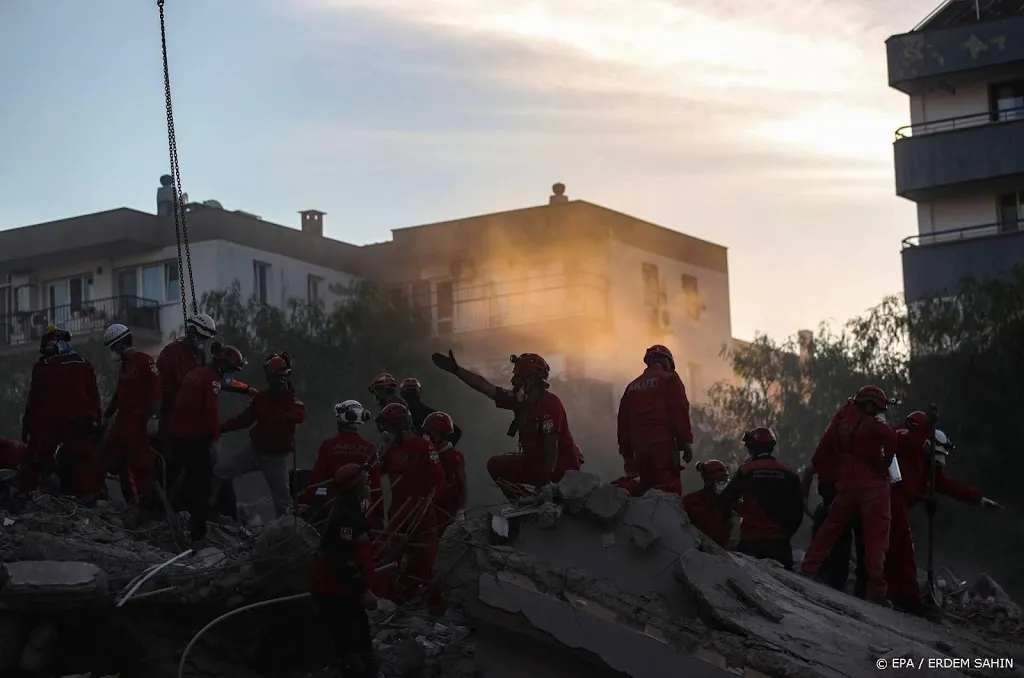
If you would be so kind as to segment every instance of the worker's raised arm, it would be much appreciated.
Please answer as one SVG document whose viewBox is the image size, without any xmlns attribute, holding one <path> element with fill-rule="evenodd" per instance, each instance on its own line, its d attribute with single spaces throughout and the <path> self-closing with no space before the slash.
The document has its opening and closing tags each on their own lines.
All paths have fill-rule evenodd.
<svg viewBox="0 0 1024 678">
<path fill-rule="evenodd" d="M 482 376 L 458 365 L 452 351 L 450 349 L 447 356 L 437 352 L 432 355 L 432 362 L 439 368 L 456 376 L 464 383 L 492 400 L 495 399 L 498 387 Z"/>
</svg>

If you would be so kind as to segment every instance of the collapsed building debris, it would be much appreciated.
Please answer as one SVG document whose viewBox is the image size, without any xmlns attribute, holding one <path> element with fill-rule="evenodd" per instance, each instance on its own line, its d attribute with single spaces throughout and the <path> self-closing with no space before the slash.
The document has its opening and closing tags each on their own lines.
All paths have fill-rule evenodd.
<svg viewBox="0 0 1024 678">
<path fill-rule="evenodd" d="M 443 618 L 384 602 L 374 616 L 374 642 L 386 677 L 554 676 L 575 677 L 691 675 L 844 676 L 875 675 L 877 658 L 968 657 L 1023 660 L 1019 608 L 987 577 L 950 602 L 950 623 L 938 625 L 849 597 L 770 563 L 723 550 L 690 525 L 677 496 L 652 491 L 637 499 L 589 474 L 572 471 L 559 486 L 545 486 L 516 509 L 452 524 L 445 534 L 437 569 L 450 609 Z M 162 522 L 128 530 L 129 519 L 112 503 L 88 509 L 68 500 L 42 495 L 16 514 L 0 513 L 0 673 L 15 669 L 49 676 L 70 674 L 176 676 L 184 647 L 210 620 L 252 603 L 306 591 L 309 561 L 317 543 L 315 528 L 291 516 L 258 528 L 211 524 L 211 546 L 195 554 L 179 554 L 172 528 Z M 308 598 L 248 610 L 208 631 L 186 659 L 186 676 L 326 676 L 330 647 L 317 625 L 315 611 Z M 999 668 L 963 669 L 972 676 L 1021 675 L 1021 669 Z M 986 614 L 1005 622 L 995 628 Z"/>
</svg>

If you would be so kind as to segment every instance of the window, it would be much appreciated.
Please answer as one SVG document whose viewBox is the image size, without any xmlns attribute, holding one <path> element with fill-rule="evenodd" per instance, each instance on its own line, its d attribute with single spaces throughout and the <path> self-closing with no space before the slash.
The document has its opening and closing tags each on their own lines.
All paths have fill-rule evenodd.
<svg viewBox="0 0 1024 678">
<path fill-rule="evenodd" d="M 176 262 L 162 262 L 124 269 L 116 271 L 116 292 L 119 297 L 141 298 L 161 303 L 177 302 L 181 296 L 179 271 Z M 134 304 L 134 299 L 130 299 L 124 300 Z"/>
<path fill-rule="evenodd" d="M 659 274 L 657 265 L 648 263 L 642 263 L 642 274 L 644 306 L 648 308 L 653 308 L 659 306 L 660 297 Z"/>
<path fill-rule="evenodd" d="M 997 122 L 1024 118 L 1024 80 L 990 86 L 990 107 L 992 120 Z"/>
<path fill-rule="evenodd" d="M 93 281 L 91 277 L 80 276 L 52 282 L 48 284 L 47 295 L 48 306 L 52 310 L 59 307 L 70 306 L 71 311 L 81 310 L 83 303 L 92 300 Z"/>
<path fill-rule="evenodd" d="M 1006 194 L 999 196 L 999 233 L 1009 233 L 1019 231 L 1024 220 L 1024 192 L 1019 191 L 1012 193 Z"/>
<path fill-rule="evenodd" d="M 320 301 L 320 289 L 323 279 L 317 276 L 309 275 L 307 278 L 307 302 L 311 305 L 319 305 Z"/>
<path fill-rule="evenodd" d="M 437 330 L 438 334 L 447 334 L 452 333 L 454 312 L 454 289 L 452 281 L 441 281 L 436 284 L 437 308 Z"/>
<path fill-rule="evenodd" d="M 698 320 L 700 316 L 702 306 L 700 300 L 698 281 L 696 277 L 684 273 L 681 277 L 681 285 L 683 297 L 683 301 L 686 311 L 687 317 L 691 320 Z"/>
<path fill-rule="evenodd" d="M 264 305 L 269 304 L 270 269 L 270 265 L 262 262 L 253 261 L 254 283 L 254 293 L 257 303 Z"/>
</svg>

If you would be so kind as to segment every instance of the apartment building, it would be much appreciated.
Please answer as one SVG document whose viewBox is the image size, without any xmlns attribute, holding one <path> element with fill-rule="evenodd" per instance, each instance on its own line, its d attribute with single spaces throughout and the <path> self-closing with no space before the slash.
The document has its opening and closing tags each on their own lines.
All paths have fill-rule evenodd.
<svg viewBox="0 0 1024 678">
<path fill-rule="evenodd" d="M 123 322 L 132 328 L 138 346 L 155 351 L 182 329 L 181 292 L 173 217 L 167 214 L 166 201 L 158 201 L 157 215 L 123 208 L 0 232 L 0 355 L 36 351 L 41 330 L 51 322 L 67 328 L 80 339 L 97 338 L 110 323 Z M 355 277 L 351 273 L 359 247 L 323 237 L 323 213 L 313 210 L 302 212 L 300 229 L 274 224 L 246 212 L 224 210 L 217 201 L 189 205 L 187 217 L 193 278 L 198 299 L 206 292 L 223 289 L 238 280 L 243 296 L 255 295 L 264 303 L 284 307 L 290 298 L 316 300 L 331 309 Z"/>
<path fill-rule="evenodd" d="M 363 247 L 372 270 L 383 272 L 387 283 L 427 315 L 436 334 L 461 347 L 461 361 L 491 377 L 507 375 L 509 355 L 529 351 L 545 355 L 555 375 L 566 377 L 582 391 L 574 399 L 590 401 L 596 411 L 613 410 L 624 387 L 642 368 L 643 351 L 652 343 L 662 343 L 674 350 L 680 372 L 697 402 L 712 383 L 733 376 L 720 350 L 731 341 L 727 249 L 583 200 L 569 200 L 562 184 L 556 184 L 546 205 L 392 230 L 392 241 Z"/>
<path fill-rule="evenodd" d="M 938 7 L 909 33 L 893 36 L 886 41 L 889 85 L 910 96 L 910 124 L 897 129 L 894 150 L 896 194 L 917 203 L 919 232 L 904 239 L 902 253 L 905 294 L 909 302 L 954 290 L 960 278 L 998 276 L 1024 260 L 1024 69 L 1024 5 L 1018 0 L 949 0 Z"/>
</svg>

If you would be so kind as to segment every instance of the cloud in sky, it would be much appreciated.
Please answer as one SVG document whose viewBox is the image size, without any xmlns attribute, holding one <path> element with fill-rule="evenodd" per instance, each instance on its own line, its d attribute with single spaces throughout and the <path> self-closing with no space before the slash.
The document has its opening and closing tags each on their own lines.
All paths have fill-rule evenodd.
<svg viewBox="0 0 1024 678">
<path fill-rule="evenodd" d="M 883 40 L 893 33 L 904 32 L 931 9 L 930 0 L 909 1 L 896 10 L 880 0 L 686 0 L 303 0 L 299 7 L 316 21 L 326 42 L 387 42 L 394 68 L 419 73 L 448 96 L 448 118 L 406 116 L 399 122 L 377 120 L 358 127 L 326 124 L 302 129 L 303 139 L 319 139 L 322 153 L 367 152 L 378 166 L 424 163 L 423 168 L 504 176 L 500 185 L 476 191 L 482 212 L 513 206 L 509 193 L 533 181 L 538 167 L 567 182 L 571 193 L 730 246 L 734 332 L 745 337 L 759 330 L 781 335 L 824 318 L 849 318 L 900 287 L 898 241 L 914 229 L 913 206 L 892 196 L 892 131 L 906 120 L 906 99 L 887 88 Z M 425 221 L 457 216 L 450 206 Z M 362 39 L 358 26 L 374 26 Z"/>
</svg>

